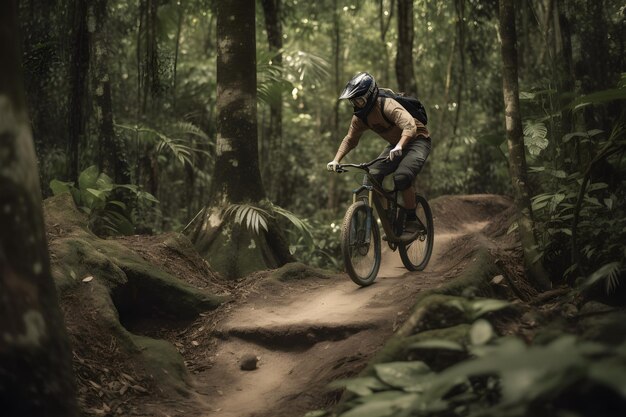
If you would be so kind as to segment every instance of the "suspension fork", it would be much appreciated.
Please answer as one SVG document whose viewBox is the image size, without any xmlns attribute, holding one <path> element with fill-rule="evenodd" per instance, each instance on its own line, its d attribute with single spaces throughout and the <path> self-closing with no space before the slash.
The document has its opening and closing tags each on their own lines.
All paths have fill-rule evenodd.
<svg viewBox="0 0 626 417">
<path fill-rule="evenodd" d="M 364 190 L 368 191 L 366 206 L 366 219 L 365 242 L 363 243 L 369 244 L 372 228 L 373 220 L 374 222 L 373 215 L 372 201 L 373 197 L 373 186 L 363 185 L 357 189 L 353 191 L 353 203 L 357 203 L 357 196 Z"/>
</svg>

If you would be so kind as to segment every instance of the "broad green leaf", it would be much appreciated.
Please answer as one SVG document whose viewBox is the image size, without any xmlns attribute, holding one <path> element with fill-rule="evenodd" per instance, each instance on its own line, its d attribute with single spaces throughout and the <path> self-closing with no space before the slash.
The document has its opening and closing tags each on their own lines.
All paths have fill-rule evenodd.
<svg viewBox="0 0 626 417">
<path fill-rule="evenodd" d="M 103 202 L 105 201 L 106 197 L 106 192 L 99 190 L 91 188 L 86 188 L 85 191 L 97 199 Z"/>
<path fill-rule="evenodd" d="M 358 378 L 335 381 L 328 386 L 331 388 L 343 388 L 360 396 L 365 396 L 370 395 L 374 392 L 377 391 L 387 390 L 391 388 L 390 386 L 384 383 L 375 377 L 361 377 L 363 378 Z"/>
<path fill-rule="evenodd" d="M 421 349 L 451 350 L 456 351 L 464 351 L 465 349 L 461 344 L 450 340 L 442 339 L 431 339 L 423 341 L 417 342 L 409 346 L 410 348 Z"/>
<path fill-rule="evenodd" d="M 470 330 L 470 340 L 473 345 L 483 345 L 490 341 L 494 337 L 495 333 L 492 326 L 488 321 L 483 319 L 480 319 L 474 322 Z"/>
<path fill-rule="evenodd" d="M 590 367 L 589 374 L 590 378 L 614 390 L 624 398 L 626 398 L 626 385 L 625 366 L 623 358 L 611 358 L 595 364 Z"/>
<path fill-rule="evenodd" d="M 506 308 L 510 306 L 509 302 L 503 300 L 491 299 L 478 299 L 470 301 L 472 310 L 471 312 L 472 318 L 476 319 L 488 313 L 500 310 Z"/>
<path fill-rule="evenodd" d="M 104 173 L 100 173 L 96 181 L 96 185 L 98 189 L 103 190 L 103 189 L 110 190 L 113 188 L 113 181 L 111 177 Z"/>
<path fill-rule="evenodd" d="M 622 100 L 626 99 L 626 88 L 615 88 L 596 92 L 582 96 L 575 100 L 570 106 L 572 108 L 576 110 L 589 105 L 594 104 L 599 104 L 611 101 L 618 100 Z"/>
<path fill-rule="evenodd" d="M 97 167 L 94 164 L 80 173 L 78 181 L 80 190 L 85 190 L 88 188 L 95 188 L 99 174 Z"/>
<path fill-rule="evenodd" d="M 547 138 L 547 129 L 544 123 L 535 123 L 527 122 L 524 127 L 524 143 L 529 152 L 533 156 L 538 156 L 542 151 L 548 147 L 549 142 Z"/>
<path fill-rule="evenodd" d="M 595 183 L 588 185 L 588 186 L 586 190 L 588 192 L 596 191 L 601 189 L 605 189 L 608 188 L 608 184 L 604 183 Z"/>
<path fill-rule="evenodd" d="M 415 383 L 418 377 L 431 372 L 429 367 L 423 362 L 416 361 L 414 362 L 395 362 L 379 364 L 375 365 L 374 368 L 378 377 L 385 383 L 391 386 L 399 388 L 404 388 L 410 386 Z"/>
<path fill-rule="evenodd" d="M 54 179 L 50 182 L 50 187 L 53 193 L 53 195 L 59 195 L 65 193 L 70 193 L 70 188 L 74 185 L 70 182 L 64 182 Z"/>
<path fill-rule="evenodd" d="M 363 403 L 355 407 L 347 412 L 340 415 L 340 417 L 394 417 L 400 412 L 413 404 L 419 397 L 417 394 L 408 394 L 400 392 L 387 392 L 383 393 L 375 394 L 362 398 Z"/>
<path fill-rule="evenodd" d="M 142 191 L 138 193 L 138 197 L 141 199 L 142 199 L 155 203 L 159 204 L 159 200 L 155 198 L 152 194 L 144 191 Z"/>
</svg>

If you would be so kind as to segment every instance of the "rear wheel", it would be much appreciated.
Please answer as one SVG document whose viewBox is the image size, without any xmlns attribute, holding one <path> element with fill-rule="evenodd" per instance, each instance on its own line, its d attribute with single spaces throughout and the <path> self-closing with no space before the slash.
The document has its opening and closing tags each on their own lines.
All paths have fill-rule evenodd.
<svg viewBox="0 0 626 417">
<path fill-rule="evenodd" d="M 373 283 L 377 275 L 381 261 L 381 248 L 380 233 L 371 208 L 361 200 L 351 205 L 346 212 L 343 222 L 341 233 L 341 246 L 343 258 L 347 273 L 354 282 L 361 286 L 367 286 Z"/>
<path fill-rule="evenodd" d="M 432 212 L 427 200 L 422 195 L 416 195 L 416 214 L 418 219 L 418 223 L 424 228 L 419 232 L 415 240 L 409 243 L 404 243 L 399 245 L 399 251 L 401 259 L 405 267 L 411 271 L 421 271 L 426 267 L 432 254 L 434 239 L 434 230 Z"/>
</svg>

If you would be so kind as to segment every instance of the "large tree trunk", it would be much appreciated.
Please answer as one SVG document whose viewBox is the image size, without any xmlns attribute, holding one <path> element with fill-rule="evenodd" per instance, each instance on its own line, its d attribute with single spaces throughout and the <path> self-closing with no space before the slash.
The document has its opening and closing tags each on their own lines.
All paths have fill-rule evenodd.
<svg viewBox="0 0 626 417">
<path fill-rule="evenodd" d="M 399 91 L 403 92 L 409 95 L 417 96 L 417 87 L 414 74 L 413 63 L 414 18 L 413 13 L 413 0 L 398 0 L 398 45 L 396 61 L 396 73 Z"/>
<path fill-rule="evenodd" d="M 230 217 L 225 217 L 223 209 L 229 205 L 245 203 L 255 205 L 262 204 L 267 200 L 259 169 L 257 133 L 255 8 L 255 0 L 244 0 L 237 2 L 226 1 L 217 3 L 218 47 L 217 70 L 217 122 L 218 132 L 214 173 L 209 198 L 210 202 L 191 231 L 191 238 L 199 252 L 208 260 L 215 269 L 229 277 L 239 277 L 257 270 L 276 267 L 293 260 L 277 224 L 271 221 L 267 232 L 260 230 L 259 235 L 238 224 Z"/>
<path fill-rule="evenodd" d="M 518 227 L 524 252 L 525 268 L 529 279 L 538 288 L 545 289 L 550 287 L 550 282 L 540 262 L 535 262 L 536 252 L 536 239 L 534 235 L 534 224 L 527 175 L 527 169 L 523 139 L 523 132 L 520 112 L 517 59 L 515 16 L 515 0 L 500 0 L 499 7 L 500 20 L 499 31 L 502 44 L 501 49 L 503 68 L 503 92 L 505 107 L 505 117 L 509 157 L 509 167 L 515 202 L 518 213 Z"/>
<path fill-rule="evenodd" d="M 87 17 L 87 0 L 73 0 L 72 13 L 73 30 L 70 63 L 70 102 L 69 107 L 68 146 L 69 170 L 68 175 L 70 181 L 78 181 L 79 168 L 79 157 L 80 145 L 84 138 L 87 110 L 87 78 L 89 63 L 89 37 Z"/>
<path fill-rule="evenodd" d="M 55 286 L 51 276 L 35 156 L 29 122 L 25 106 L 20 68 L 15 2 L 3 0 L 0 4 L 0 58 L 3 63 L 0 67 L 0 206 L 0 292 L 0 383 L 0 401 L 3 416 L 77 416 L 70 351 L 63 321 L 58 304 Z"/>
</svg>

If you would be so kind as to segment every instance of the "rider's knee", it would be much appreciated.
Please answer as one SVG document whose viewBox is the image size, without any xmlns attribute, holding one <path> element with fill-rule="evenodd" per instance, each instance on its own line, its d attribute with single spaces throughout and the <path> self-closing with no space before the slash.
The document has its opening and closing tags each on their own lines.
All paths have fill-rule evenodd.
<svg viewBox="0 0 626 417">
<path fill-rule="evenodd" d="M 395 173 L 393 178 L 394 180 L 395 189 L 401 191 L 409 188 L 412 184 L 414 178 L 410 175 L 405 173 L 399 172 L 401 173 Z"/>
</svg>

